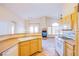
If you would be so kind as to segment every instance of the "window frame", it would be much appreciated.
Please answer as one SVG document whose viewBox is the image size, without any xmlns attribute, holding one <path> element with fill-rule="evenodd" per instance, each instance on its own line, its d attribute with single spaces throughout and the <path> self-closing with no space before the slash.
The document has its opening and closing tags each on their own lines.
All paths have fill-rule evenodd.
<svg viewBox="0 0 79 59">
<path fill-rule="evenodd" d="M 33 33 L 36 33 L 34 28 L 37 26 L 38 28 L 38 32 L 37 33 L 41 32 L 40 31 L 40 23 L 29 23 L 29 27 L 30 28 L 30 26 L 33 26 Z M 30 34 L 30 31 L 29 32 Z M 30 29 L 29 29 L 29 30 L 30 30 Z"/>
</svg>

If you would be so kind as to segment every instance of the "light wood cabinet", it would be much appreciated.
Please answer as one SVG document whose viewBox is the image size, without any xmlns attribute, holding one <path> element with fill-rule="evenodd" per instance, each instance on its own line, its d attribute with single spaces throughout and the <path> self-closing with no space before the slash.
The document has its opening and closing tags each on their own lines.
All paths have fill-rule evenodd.
<svg viewBox="0 0 79 59">
<path fill-rule="evenodd" d="M 73 56 L 73 50 L 68 48 L 67 47 L 67 52 L 66 56 Z"/>
<path fill-rule="evenodd" d="M 38 39 L 38 51 L 41 52 L 42 50 L 42 40 L 40 39 Z"/>
<path fill-rule="evenodd" d="M 66 42 L 65 43 L 65 56 L 75 56 L 75 46 L 70 44 Z"/>
<path fill-rule="evenodd" d="M 75 34 L 76 32 L 76 37 L 75 46 L 76 44 L 75 49 L 75 55 L 78 56 L 79 56 L 79 4 L 77 4 L 77 7 L 76 5 L 74 9 L 75 13 L 75 18 L 76 16 L 75 23 L 75 32 L 76 30 Z"/>
<path fill-rule="evenodd" d="M 68 26 L 68 28 L 72 29 L 72 30 L 77 31 L 78 28 L 79 28 L 78 26 L 79 24 L 78 24 L 78 12 L 74 10 L 73 13 L 70 14 L 72 14 L 62 17 L 63 18 L 58 21 L 59 24 L 61 25 L 65 25 Z M 77 27 L 78 27 L 78 28 Z"/>
<path fill-rule="evenodd" d="M 29 56 L 30 54 L 30 41 L 27 41 L 19 43 L 19 55 L 22 56 L 27 56 L 25 55 Z"/>
<path fill-rule="evenodd" d="M 65 16 L 57 22 L 61 25 L 64 25 L 68 27 L 68 29 L 71 29 L 72 25 L 71 24 L 71 15 L 66 15 L 68 16 Z"/>
<path fill-rule="evenodd" d="M 37 43 L 38 45 L 37 41 L 39 40 L 32 40 L 31 43 L 31 54 L 35 53 L 35 51 L 36 53 L 38 48 Z"/>
<path fill-rule="evenodd" d="M 72 16 L 71 20 L 72 18 L 72 29 L 73 31 L 77 31 L 78 27 L 77 29 L 78 25 L 78 19 L 77 12 L 75 11 L 73 12 L 71 18 Z"/>
<path fill-rule="evenodd" d="M 29 56 L 37 52 L 40 52 L 42 49 L 42 39 L 34 39 L 30 40 L 22 42 L 19 43 L 19 56 Z"/>
<path fill-rule="evenodd" d="M 66 24 L 68 27 L 68 28 L 72 29 L 71 20 L 71 15 L 68 15 L 66 19 Z"/>
</svg>

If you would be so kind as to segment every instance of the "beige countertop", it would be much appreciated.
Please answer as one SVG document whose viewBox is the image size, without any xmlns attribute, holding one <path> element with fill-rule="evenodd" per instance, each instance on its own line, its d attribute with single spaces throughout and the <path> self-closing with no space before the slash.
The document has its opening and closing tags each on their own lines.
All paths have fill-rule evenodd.
<svg viewBox="0 0 79 59">
<path fill-rule="evenodd" d="M 75 45 L 75 40 L 63 37 L 60 37 L 63 39 L 60 39 L 60 40 L 65 42 L 71 45 Z"/>
<path fill-rule="evenodd" d="M 0 37 L 0 39 L 3 39 L 3 41 L 0 41 L 0 53 L 1 53 L 5 51 L 10 48 L 16 44 L 18 44 L 19 42 L 22 42 L 22 41 L 28 41 L 28 40 L 36 39 L 36 38 L 43 38 L 41 36 L 33 36 L 32 38 L 31 36 L 25 37 L 24 36 L 23 37 L 16 38 L 17 37 L 16 35 L 15 36 L 11 36 L 11 37 L 10 36 Z M 5 38 L 6 40 L 4 40 Z M 16 38 L 16 39 L 15 39 Z"/>
<path fill-rule="evenodd" d="M 33 40 L 39 38 L 43 38 L 41 37 L 25 37 L 23 38 L 19 38 L 18 41 L 20 42 L 24 41 Z"/>
<path fill-rule="evenodd" d="M 1 41 L 9 39 L 13 38 L 11 39 L 15 38 L 13 39 L 20 37 L 24 37 L 26 35 L 6 35 L 4 36 L 0 36 L 0 41 Z"/>
<path fill-rule="evenodd" d="M 41 36 L 41 34 L 30 34 L 22 33 L 20 34 L 14 34 L 4 35 L 0 36 L 0 41 L 1 41 L 8 39 L 13 38 L 26 37 L 37 36 Z"/>
</svg>

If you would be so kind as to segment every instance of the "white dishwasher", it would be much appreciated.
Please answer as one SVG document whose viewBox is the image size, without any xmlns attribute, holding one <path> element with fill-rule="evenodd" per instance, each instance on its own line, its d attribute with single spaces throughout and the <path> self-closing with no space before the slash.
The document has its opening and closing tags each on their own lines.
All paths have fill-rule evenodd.
<svg viewBox="0 0 79 59">
<path fill-rule="evenodd" d="M 56 37 L 55 40 L 56 40 L 55 43 L 55 49 L 57 53 L 61 56 L 65 55 L 64 54 L 64 40 L 62 38 Z"/>
</svg>

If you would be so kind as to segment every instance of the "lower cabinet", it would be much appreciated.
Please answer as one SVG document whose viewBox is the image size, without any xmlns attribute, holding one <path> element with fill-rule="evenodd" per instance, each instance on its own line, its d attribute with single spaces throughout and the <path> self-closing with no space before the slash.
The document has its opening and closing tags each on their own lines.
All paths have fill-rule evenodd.
<svg viewBox="0 0 79 59">
<path fill-rule="evenodd" d="M 34 40 L 30 41 L 31 43 L 31 55 L 38 51 L 38 47 L 37 43 L 38 45 L 38 40 Z"/>
<path fill-rule="evenodd" d="M 25 55 L 29 56 L 30 54 L 30 42 L 28 41 L 24 42 L 19 43 L 19 55 L 22 56 L 27 56 Z"/>
<path fill-rule="evenodd" d="M 65 56 L 75 56 L 75 46 L 73 45 L 71 45 L 67 43 L 65 43 Z"/>
<path fill-rule="evenodd" d="M 19 56 L 29 56 L 35 53 L 36 52 L 43 50 L 40 48 L 42 48 L 41 41 L 43 40 L 39 39 L 34 39 L 32 40 L 21 42 L 19 44 Z"/>
<path fill-rule="evenodd" d="M 42 40 L 40 39 L 38 39 L 38 45 L 37 43 L 38 47 L 38 51 L 41 52 L 42 50 Z"/>
<path fill-rule="evenodd" d="M 18 44 L 14 46 L 7 50 L 2 53 L 2 56 L 18 56 Z"/>
<path fill-rule="evenodd" d="M 66 56 L 73 56 L 73 50 L 68 48 L 67 47 L 67 51 Z"/>
</svg>

